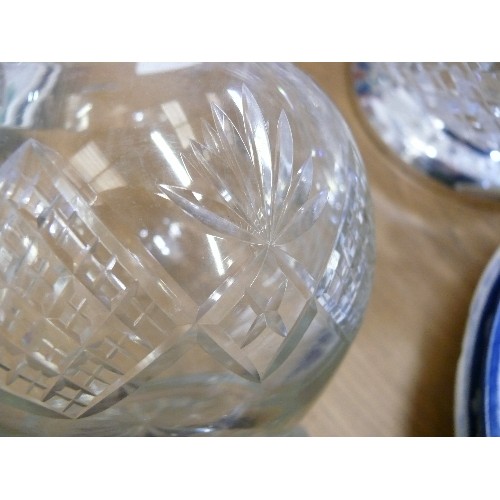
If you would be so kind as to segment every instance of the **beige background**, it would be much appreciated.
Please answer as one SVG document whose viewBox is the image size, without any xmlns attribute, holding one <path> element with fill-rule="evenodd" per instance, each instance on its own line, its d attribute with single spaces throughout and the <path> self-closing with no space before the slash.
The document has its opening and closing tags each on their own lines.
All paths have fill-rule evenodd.
<svg viewBox="0 0 500 500">
<path fill-rule="evenodd" d="M 455 374 L 470 303 L 477 282 L 486 264 L 500 242 L 500 202 L 482 201 L 455 193 L 402 164 L 377 138 L 358 109 L 352 89 L 348 63 L 298 63 L 299 67 L 311 76 L 334 101 L 345 117 L 356 139 L 366 166 L 371 186 L 376 224 L 377 258 L 373 292 L 363 325 L 354 343 L 337 372 L 319 399 L 303 420 L 302 425 L 309 436 L 453 436 L 453 402 Z"/>
</svg>

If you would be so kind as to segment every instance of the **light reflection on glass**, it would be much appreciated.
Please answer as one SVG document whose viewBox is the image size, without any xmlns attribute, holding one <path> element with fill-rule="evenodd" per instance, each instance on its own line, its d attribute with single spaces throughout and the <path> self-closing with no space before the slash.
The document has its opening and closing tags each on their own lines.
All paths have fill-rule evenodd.
<svg viewBox="0 0 500 500">
<path fill-rule="evenodd" d="M 174 128 L 175 128 L 176 134 L 181 144 L 182 148 L 187 148 L 189 145 L 191 140 L 195 138 L 193 130 L 189 124 L 183 109 L 179 102 L 176 99 L 162 104 L 161 107 L 164 113 Z"/>
<path fill-rule="evenodd" d="M 76 115 L 79 118 L 81 118 L 85 116 L 92 110 L 93 106 L 91 103 L 88 103 L 81 107 L 77 112 Z"/>
<path fill-rule="evenodd" d="M 242 98 L 241 93 L 237 91 L 232 89 L 228 89 L 227 91 L 233 101 L 236 105 L 240 113 L 243 114 L 243 109 Z"/>
<path fill-rule="evenodd" d="M 445 124 L 444 123 L 441 119 L 433 117 L 431 119 L 433 124 L 436 129 L 442 130 L 445 128 Z"/>
<path fill-rule="evenodd" d="M 186 117 L 181 105 L 177 100 L 173 100 L 162 104 L 161 107 L 163 111 L 173 126 L 176 127 L 183 123 L 187 121 Z"/>
<path fill-rule="evenodd" d="M 205 95 L 208 102 L 210 104 L 214 103 L 215 104 L 220 107 L 221 105 L 220 100 L 216 93 L 211 92 L 207 92 Z"/>
<path fill-rule="evenodd" d="M 175 128 L 176 134 L 180 142 L 183 149 L 186 149 L 194 138 L 194 133 L 189 123 L 186 123 L 181 126 Z"/>
<path fill-rule="evenodd" d="M 496 162 L 500 162 L 500 151 L 494 150 L 493 149 L 490 153 L 490 159 Z"/>
<path fill-rule="evenodd" d="M 138 75 L 147 75 L 161 73 L 183 69 L 200 63 L 194 62 L 140 62 L 135 65 L 135 73 Z"/>
<path fill-rule="evenodd" d="M 150 136 L 153 141 L 158 148 L 165 159 L 172 169 L 174 174 L 182 185 L 187 188 L 191 183 L 191 178 L 187 172 L 184 166 L 177 157 L 169 145 L 165 140 L 159 131 L 156 130 L 151 132 Z"/>
<path fill-rule="evenodd" d="M 408 144 L 410 147 L 411 145 L 412 150 L 418 152 L 424 152 L 427 146 L 427 144 L 419 138 L 415 136 L 414 136 L 409 139 Z"/>
<path fill-rule="evenodd" d="M 181 236 L 181 231 L 179 223 L 175 222 L 172 222 L 169 226 L 169 235 L 174 238 L 177 238 Z"/>
<path fill-rule="evenodd" d="M 153 241 L 156 246 L 162 255 L 167 256 L 170 254 L 170 250 L 161 236 L 157 235 L 153 236 Z"/>
<path fill-rule="evenodd" d="M 65 128 L 72 129 L 79 132 L 89 129 L 90 124 L 90 112 L 93 108 L 93 104 L 89 102 L 85 102 L 87 97 L 77 94 L 70 94 L 65 103 L 65 111 L 66 115 L 64 124 Z"/>
<path fill-rule="evenodd" d="M 101 192 L 114 189 L 121 187 L 126 186 L 125 180 L 119 175 L 115 169 L 109 168 L 91 182 L 92 186 L 96 192 Z"/>
<path fill-rule="evenodd" d="M 95 142 L 91 141 L 78 151 L 70 160 L 71 165 L 77 173 L 79 178 L 91 185 L 94 190 L 99 193 L 105 191 L 118 188 L 126 185 L 125 181 L 119 173 L 115 169 L 110 167 L 110 163 L 106 156 Z M 71 178 L 71 172 L 68 173 Z"/>
<path fill-rule="evenodd" d="M 37 100 L 39 96 L 39 93 L 37 89 L 36 91 L 32 92 L 31 91 L 28 95 L 28 102 L 33 102 Z"/>
<path fill-rule="evenodd" d="M 82 148 L 70 159 L 71 163 L 81 178 L 86 182 L 90 182 L 103 172 L 109 166 L 109 161 L 99 147 L 94 141 L 91 141 Z"/>
<path fill-rule="evenodd" d="M 282 87 L 278 86 L 277 89 L 279 92 L 285 99 L 288 104 L 292 109 L 294 108 L 293 104 L 290 100 L 286 92 Z"/>
<path fill-rule="evenodd" d="M 218 273 L 221 277 L 225 271 L 223 263 L 221 254 L 215 238 L 213 235 L 207 235 L 207 239 L 209 244 L 212 255 Z"/>
<path fill-rule="evenodd" d="M 427 146 L 425 149 L 425 153 L 428 157 L 433 158 L 435 158 L 437 155 L 437 151 L 435 147 L 431 146 Z"/>
</svg>

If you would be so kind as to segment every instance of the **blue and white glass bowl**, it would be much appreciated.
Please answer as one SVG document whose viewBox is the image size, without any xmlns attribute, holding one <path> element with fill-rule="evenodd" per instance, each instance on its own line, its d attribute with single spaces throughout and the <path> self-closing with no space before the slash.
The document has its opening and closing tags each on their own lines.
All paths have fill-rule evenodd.
<svg viewBox="0 0 500 500">
<path fill-rule="evenodd" d="M 0 388 L 0 427 L 3 433 L 46 435 L 231 435 L 280 434 L 300 418 L 328 380 L 356 333 L 368 299 L 373 263 L 373 233 L 365 172 L 353 139 L 337 109 L 312 81 L 290 64 L 208 64 L 186 65 L 124 64 L 5 64 L 0 67 L 0 145 Z"/>
</svg>

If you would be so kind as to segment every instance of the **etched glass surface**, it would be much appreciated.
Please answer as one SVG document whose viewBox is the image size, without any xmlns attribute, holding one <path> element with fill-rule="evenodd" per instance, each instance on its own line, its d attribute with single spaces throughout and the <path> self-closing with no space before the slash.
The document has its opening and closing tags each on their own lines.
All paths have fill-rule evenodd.
<svg viewBox="0 0 500 500">
<path fill-rule="evenodd" d="M 29 119 L 16 120 L 12 102 L 22 102 L 23 92 L 4 104 L 12 116 L 4 124 L 15 139 L 0 171 L 0 427 L 12 432 L 57 435 L 172 435 L 277 433 L 302 414 L 335 368 L 359 326 L 370 288 L 373 240 L 365 175 L 350 134 L 333 106 L 314 84 L 291 65 L 201 65 L 144 72 L 133 66 L 50 66 L 51 89 L 59 98 L 58 107 L 48 121 L 43 92 Z M 32 91 L 39 80 L 15 87 Z M 23 75 L 39 75 L 38 71 L 23 70 Z"/>
<path fill-rule="evenodd" d="M 477 191 L 498 196 L 500 189 L 500 69 L 498 63 L 456 63 L 380 63 L 356 64 L 353 68 L 356 88 L 361 105 L 373 127 L 383 140 L 406 162 L 413 165 L 459 190 Z"/>
</svg>

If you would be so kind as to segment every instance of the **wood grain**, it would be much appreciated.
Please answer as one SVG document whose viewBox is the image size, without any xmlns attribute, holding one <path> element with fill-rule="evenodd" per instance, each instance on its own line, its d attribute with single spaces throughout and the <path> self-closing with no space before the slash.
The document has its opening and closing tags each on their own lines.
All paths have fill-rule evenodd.
<svg viewBox="0 0 500 500">
<path fill-rule="evenodd" d="M 371 187 L 376 225 L 377 255 L 373 292 L 361 330 L 336 374 L 302 422 L 309 436 L 453 436 L 453 399 L 456 368 L 470 303 L 477 282 L 486 264 L 500 242 L 500 202 L 484 201 L 458 194 L 404 165 L 382 144 L 366 122 L 356 103 L 347 63 L 298 63 L 334 101 L 348 122 L 365 162 Z"/>
</svg>

